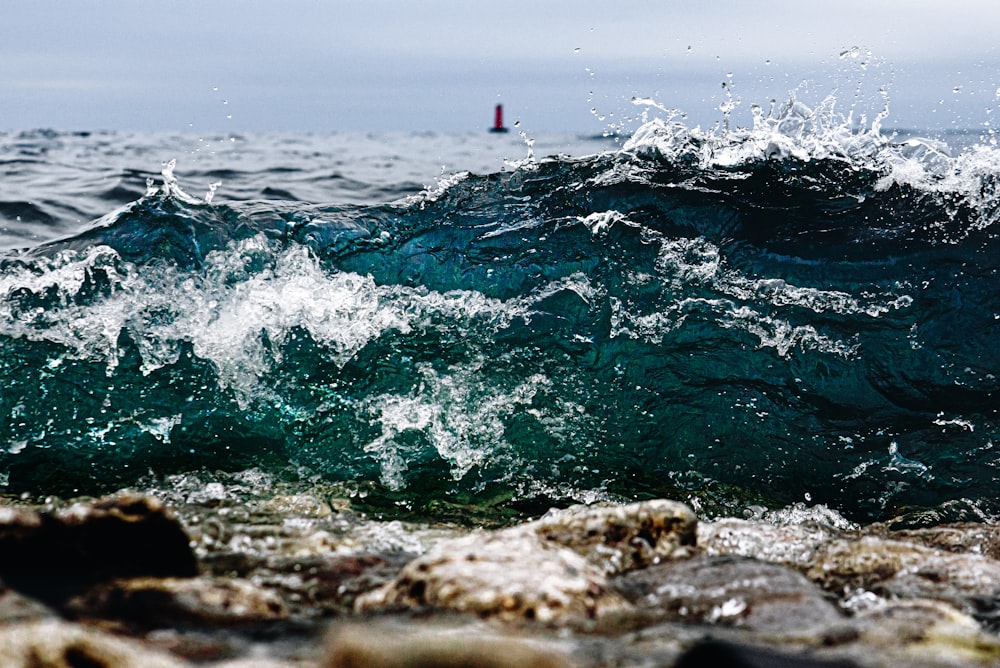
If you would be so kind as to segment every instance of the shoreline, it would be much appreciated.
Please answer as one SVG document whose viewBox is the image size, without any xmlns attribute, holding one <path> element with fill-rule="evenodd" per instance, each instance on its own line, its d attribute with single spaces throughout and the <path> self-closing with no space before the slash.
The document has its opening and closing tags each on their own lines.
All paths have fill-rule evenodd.
<svg viewBox="0 0 1000 668">
<path fill-rule="evenodd" d="M 754 518 L 701 519 L 683 503 L 664 500 L 571 507 L 532 520 L 488 529 L 372 520 L 351 509 L 349 499 L 330 499 L 319 489 L 252 501 L 229 498 L 206 503 L 166 505 L 152 496 L 126 491 L 103 498 L 34 505 L 18 499 L 0 499 L 0 663 L 7 665 L 133 665 L 259 667 L 378 665 L 490 665 L 600 666 L 693 665 L 732 656 L 756 666 L 782 659 L 801 666 L 988 665 L 1000 659 L 1000 526 L 969 522 L 933 525 L 931 516 L 859 526 L 822 507 L 785 509 Z"/>
</svg>

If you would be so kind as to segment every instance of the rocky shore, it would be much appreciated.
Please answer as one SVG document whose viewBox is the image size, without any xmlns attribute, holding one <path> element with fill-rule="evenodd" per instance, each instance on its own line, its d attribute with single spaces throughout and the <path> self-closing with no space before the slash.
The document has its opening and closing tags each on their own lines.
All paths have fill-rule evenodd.
<svg viewBox="0 0 1000 668">
<path fill-rule="evenodd" d="M 320 488 L 250 499 L 207 484 L 156 495 L 126 491 L 102 499 L 57 500 L 0 499 L 0 667 L 211 666 L 233 668 L 384 666 L 860 666 L 986 666 L 1000 663 L 1000 528 L 983 522 L 940 522 L 930 513 L 859 527 L 824 507 L 748 511 L 748 517 L 704 519 L 682 503 L 660 499 L 625 505 L 598 504 L 551 511 L 539 518 L 487 528 L 372 519 L 351 508 L 350 499 Z"/>
</svg>

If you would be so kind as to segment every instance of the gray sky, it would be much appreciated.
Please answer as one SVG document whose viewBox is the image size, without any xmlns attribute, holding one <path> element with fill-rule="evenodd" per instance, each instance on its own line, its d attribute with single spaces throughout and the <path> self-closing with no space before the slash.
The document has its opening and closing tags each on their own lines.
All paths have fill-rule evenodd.
<svg viewBox="0 0 1000 668">
<path fill-rule="evenodd" d="M 748 124 L 750 104 L 787 101 L 791 91 L 811 105 L 834 93 L 840 111 L 872 116 L 881 109 L 880 87 L 888 90 L 891 127 L 981 128 L 1000 113 L 1000 50 L 996 47 L 1000 2 L 967 0 L 741 1 L 501 0 L 358 0 L 354 1 L 258 0 L 5 0 L 0 36 L 0 129 L 147 129 L 239 132 L 249 130 L 352 131 L 381 130 L 478 131 L 490 125 L 494 102 L 504 102 L 509 126 L 516 120 L 526 132 L 600 132 L 615 124 L 632 129 L 643 109 L 630 102 L 635 95 L 687 112 L 689 125 L 711 126 L 722 118 L 719 108 L 729 93 L 739 100 L 734 122 Z"/>
</svg>

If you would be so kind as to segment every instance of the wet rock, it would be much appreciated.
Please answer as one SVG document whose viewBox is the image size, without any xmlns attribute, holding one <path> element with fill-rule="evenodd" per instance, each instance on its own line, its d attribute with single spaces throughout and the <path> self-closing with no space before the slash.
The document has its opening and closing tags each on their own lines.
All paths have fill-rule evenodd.
<svg viewBox="0 0 1000 668">
<path fill-rule="evenodd" d="M 673 668 L 712 668 L 724 666 L 728 668 L 850 668 L 856 666 L 854 662 L 844 659 L 827 659 L 814 657 L 801 653 L 782 652 L 771 648 L 758 647 L 717 640 L 707 640 L 698 643 L 679 657 Z"/>
<path fill-rule="evenodd" d="M 784 632 L 840 623 L 844 617 L 813 583 L 797 572 L 776 564 L 738 556 L 697 556 L 689 560 L 669 562 L 625 574 L 613 580 L 614 586 L 637 608 L 658 611 L 665 619 L 682 620 L 693 623 L 720 624 L 770 632 Z"/>
<path fill-rule="evenodd" d="M 629 605 L 609 587 L 606 574 L 598 567 L 574 551 L 542 542 L 534 533 L 521 531 L 505 532 L 494 534 L 476 534 L 444 543 L 406 565 L 394 581 L 358 598 L 356 608 L 361 612 L 398 608 L 442 608 L 511 620 L 559 621 L 569 617 L 593 618 Z"/>
<path fill-rule="evenodd" d="M 64 609 L 77 617 L 123 620 L 134 626 L 151 627 L 198 624 L 212 627 L 273 621 L 287 618 L 287 612 L 281 599 L 273 592 L 262 589 L 246 580 L 199 577 L 190 579 L 170 578 L 138 578 L 113 581 L 97 585 L 83 595 L 69 599 Z"/>
<path fill-rule="evenodd" d="M 11 624 L 0 627 L 0 666 L 7 668 L 134 668 L 138 666 L 145 668 L 178 668 L 185 665 L 169 656 L 149 649 L 138 642 L 124 639 L 77 625 L 59 621 L 42 621 Z"/>
<path fill-rule="evenodd" d="M 197 564 L 186 534 L 172 514 L 158 500 L 145 496 L 126 493 L 97 501 L 91 505 L 77 504 L 58 514 L 11 507 L 0 507 L 0 577 L 14 588 L 46 601 L 57 602 L 71 592 L 101 581 L 117 577 L 154 576 L 191 576 L 197 574 Z"/>
<path fill-rule="evenodd" d="M 819 552 L 816 562 L 807 572 L 807 576 L 829 591 L 845 591 L 853 589 L 869 590 L 888 598 L 922 598 L 943 601 L 967 613 L 987 614 L 983 607 L 985 598 L 995 594 L 1000 586 L 1000 563 L 979 554 L 967 554 L 947 552 L 909 543 L 868 536 L 857 540 L 837 540 L 827 545 Z"/>
<path fill-rule="evenodd" d="M 283 557 L 266 560 L 256 572 L 255 581 L 280 593 L 291 613 L 300 616 L 314 616 L 349 613 L 353 611 L 355 602 L 360 595 L 392 581 L 400 571 L 415 555 L 404 553 L 358 554 L 317 556 L 300 559 Z"/>
<path fill-rule="evenodd" d="M 862 633 L 859 639 L 862 643 L 876 648 L 886 655 L 885 665 L 889 664 L 892 657 L 902 658 L 907 665 L 996 665 L 1000 658 L 1000 638 L 983 630 L 976 620 L 941 602 L 915 599 L 903 601 L 890 601 L 858 616 L 857 620 Z"/>
<path fill-rule="evenodd" d="M 533 532 L 545 541 L 572 549 L 603 569 L 607 573 L 618 573 L 644 567 L 664 560 L 691 556 L 696 540 L 697 518 L 690 508 L 679 502 L 659 499 L 621 506 L 609 505 L 575 506 L 564 510 L 552 512 L 538 520 L 524 525 L 520 530 Z"/>
<path fill-rule="evenodd" d="M 980 523 L 964 523 L 957 524 L 888 531 L 884 530 L 884 525 L 876 525 L 867 529 L 867 533 L 896 540 L 916 543 L 926 546 L 951 552 L 979 554 L 995 559 L 1000 559 L 1000 526 Z"/>
<path fill-rule="evenodd" d="M 738 555 L 804 569 L 813 565 L 819 548 L 839 536 L 840 532 L 829 527 L 814 523 L 779 525 L 757 521 L 753 522 L 734 518 L 727 518 L 709 522 L 699 523 L 697 531 L 697 545 L 708 555 Z"/>
<path fill-rule="evenodd" d="M 326 626 L 318 624 L 306 625 L 287 620 L 272 623 L 221 629 L 209 629 L 201 625 L 189 624 L 173 628 L 159 629 L 141 634 L 145 644 L 151 648 L 196 665 L 218 668 L 281 666 L 285 668 L 315 668 L 321 657 Z"/>
<path fill-rule="evenodd" d="M 463 629 L 444 631 L 401 632 L 397 629 L 354 625 L 336 629 L 327 641 L 328 651 L 320 666 L 324 668 L 461 668 L 471 666 L 480 668 L 568 668 L 571 664 L 565 653 L 547 644 Z"/>
<path fill-rule="evenodd" d="M 697 519 L 685 505 L 669 501 L 651 501 L 622 506 L 577 507 L 552 513 L 539 520 L 493 533 L 479 533 L 442 543 L 406 566 L 394 581 L 358 598 L 356 609 L 364 611 L 404 607 L 444 608 L 486 616 L 558 622 L 571 618 L 593 618 L 631 608 L 609 585 L 607 575 L 671 558 L 689 556 L 693 551 Z"/>
<path fill-rule="evenodd" d="M 0 624 L 7 624 L 17 622 L 37 620 L 52 618 L 56 615 L 50 608 L 35 600 L 27 597 L 8 587 L 0 581 Z"/>
</svg>

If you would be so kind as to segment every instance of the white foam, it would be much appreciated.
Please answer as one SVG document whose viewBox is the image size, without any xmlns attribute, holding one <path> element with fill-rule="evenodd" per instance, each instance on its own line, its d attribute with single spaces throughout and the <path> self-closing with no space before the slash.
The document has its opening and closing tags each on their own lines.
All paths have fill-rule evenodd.
<svg viewBox="0 0 1000 668">
<path fill-rule="evenodd" d="M 408 394 L 383 394 L 365 401 L 364 408 L 381 431 L 379 436 L 363 447 L 380 464 L 382 482 L 391 489 L 400 489 L 406 485 L 406 474 L 415 454 L 397 438 L 405 432 L 420 432 L 441 458 L 450 463 L 452 479 L 461 480 L 473 467 L 483 465 L 496 456 L 511 453 L 515 448 L 505 440 L 504 419 L 530 405 L 537 391 L 552 384 L 543 374 L 535 374 L 509 387 L 496 386 L 494 377 L 482 373 L 485 360 L 480 359 L 470 364 L 439 370 L 423 364 L 419 369 L 423 381 Z"/>
<path fill-rule="evenodd" d="M 991 131 L 984 134 L 982 140 L 956 154 L 943 141 L 922 137 L 898 137 L 882 133 L 882 124 L 889 115 L 887 95 L 883 89 L 881 95 L 885 105 L 869 124 L 855 122 L 852 111 L 844 115 L 837 111 L 837 100 L 832 94 L 811 108 L 792 95 L 788 101 L 766 113 L 758 106 L 753 107 L 753 125 L 749 128 L 716 128 L 710 131 L 688 127 L 677 120 L 679 112 L 673 111 L 644 123 L 623 146 L 622 152 L 682 163 L 692 163 L 701 169 L 731 168 L 763 161 L 782 161 L 792 159 L 801 161 L 832 160 L 843 162 L 848 169 L 871 171 L 879 175 L 875 190 L 885 191 L 900 185 L 927 192 L 958 196 L 953 201 L 965 202 L 975 214 L 970 229 L 983 229 L 996 222 L 1000 208 L 1000 150 Z M 728 178 L 739 178 L 739 173 L 731 173 Z"/>
<path fill-rule="evenodd" d="M 627 277 L 635 284 L 660 281 L 664 287 L 663 295 L 677 294 L 678 300 L 644 307 L 615 298 L 610 299 L 612 336 L 625 336 L 658 344 L 666 334 L 683 326 L 690 316 L 701 314 L 699 320 L 716 322 L 721 327 L 747 331 L 758 339 L 760 346 L 774 348 L 782 357 L 787 356 L 795 349 L 811 349 L 844 357 L 853 356 L 857 350 L 857 342 L 823 334 L 812 325 L 794 325 L 797 310 L 820 314 L 830 312 L 847 316 L 877 318 L 890 311 L 911 308 L 913 298 L 904 292 L 909 286 L 897 285 L 881 291 L 861 287 L 857 295 L 841 291 L 796 285 L 783 279 L 748 276 L 729 266 L 717 245 L 703 238 L 670 238 L 651 230 L 644 230 L 645 238 L 660 245 L 655 276 L 631 274 Z M 615 212 L 580 221 L 587 226 L 611 218 L 618 224 L 629 224 L 625 215 Z"/>
</svg>

